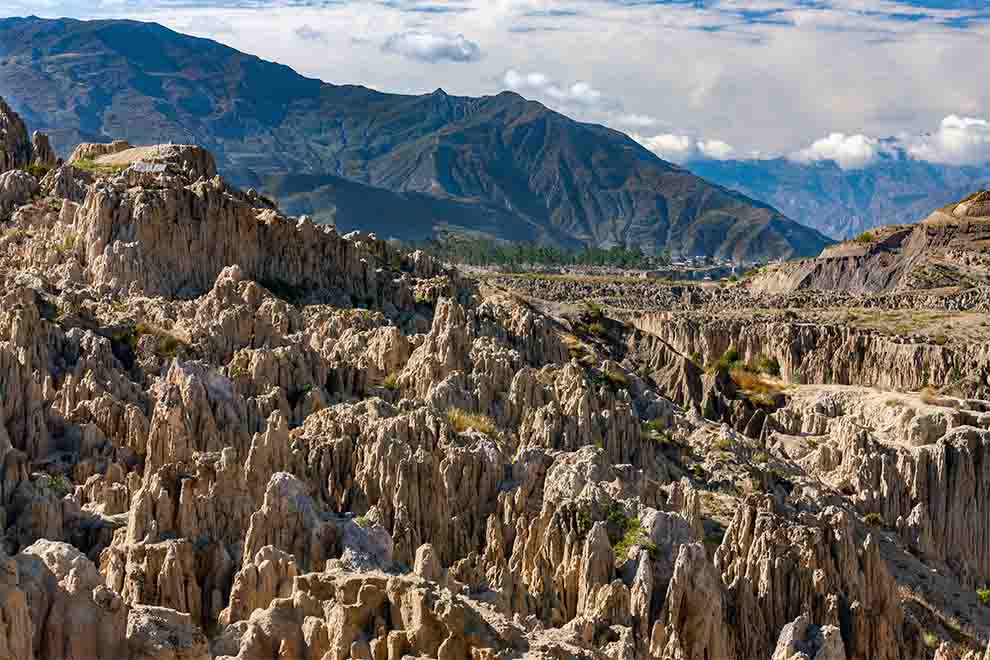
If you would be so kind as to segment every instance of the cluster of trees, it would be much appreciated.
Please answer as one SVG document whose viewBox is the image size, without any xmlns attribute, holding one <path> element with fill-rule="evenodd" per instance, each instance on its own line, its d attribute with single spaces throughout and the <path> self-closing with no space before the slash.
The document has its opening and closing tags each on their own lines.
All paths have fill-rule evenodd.
<svg viewBox="0 0 990 660">
<path fill-rule="evenodd" d="M 580 251 L 529 242 L 501 242 L 488 239 L 451 236 L 443 236 L 415 243 L 408 247 L 421 250 L 439 259 L 450 262 L 475 266 L 495 266 L 506 269 L 521 269 L 527 266 L 600 266 L 631 269 L 648 269 L 661 267 L 670 264 L 669 254 L 655 255 L 644 254 L 639 248 L 612 247 L 608 248 L 586 247 Z"/>
</svg>

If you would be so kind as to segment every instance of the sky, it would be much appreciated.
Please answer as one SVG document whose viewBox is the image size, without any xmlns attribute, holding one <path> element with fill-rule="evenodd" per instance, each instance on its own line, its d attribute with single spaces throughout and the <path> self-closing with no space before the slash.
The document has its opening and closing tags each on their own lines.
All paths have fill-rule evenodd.
<svg viewBox="0 0 990 660">
<path fill-rule="evenodd" d="M 208 37 L 328 82 L 361 84 L 389 92 L 422 93 L 441 88 L 454 95 L 487 95 L 510 89 L 583 121 L 601 123 L 626 132 L 669 161 L 785 156 L 804 163 L 831 159 L 849 171 L 866 167 L 896 146 L 918 160 L 963 165 L 990 162 L 990 87 L 987 70 L 990 35 L 990 0 L 199 0 L 0 0 L 0 15 L 69 16 L 79 18 L 128 18 L 156 21 L 181 32 Z"/>
</svg>

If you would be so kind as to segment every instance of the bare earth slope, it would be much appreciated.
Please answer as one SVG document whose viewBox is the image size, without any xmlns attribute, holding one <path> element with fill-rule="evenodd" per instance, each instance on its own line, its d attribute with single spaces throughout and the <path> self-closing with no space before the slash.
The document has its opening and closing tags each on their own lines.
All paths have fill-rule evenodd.
<svg viewBox="0 0 990 660">
<path fill-rule="evenodd" d="M 918 225 L 883 227 L 872 231 L 855 240 L 828 248 L 818 258 L 791 262 L 766 268 L 753 279 L 752 286 L 755 290 L 770 292 L 786 292 L 804 289 L 846 291 L 857 293 L 967 287 L 990 284 L 990 192 L 981 192 L 935 212 Z"/>
</svg>

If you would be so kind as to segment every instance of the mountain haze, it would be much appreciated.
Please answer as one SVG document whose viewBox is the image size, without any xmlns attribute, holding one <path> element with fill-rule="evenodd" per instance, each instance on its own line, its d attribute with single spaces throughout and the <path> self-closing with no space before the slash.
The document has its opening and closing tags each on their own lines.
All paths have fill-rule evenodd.
<svg viewBox="0 0 990 660">
<path fill-rule="evenodd" d="M 64 155 L 78 142 L 124 138 L 137 145 L 170 141 L 201 144 L 216 154 L 222 172 L 236 183 L 259 187 L 320 217 L 333 207 L 344 228 L 348 218 L 366 218 L 361 228 L 377 228 L 380 221 L 360 206 L 366 196 L 351 194 L 354 185 L 373 187 L 380 213 L 398 214 L 391 226 L 428 229 L 454 225 L 502 238 L 572 244 L 616 245 L 745 259 L 815 255 L 831 242 L 822 235 L 790 220 L 770 206 L 702 180 L 683 168 L 663 161 L 624 134 L 600 126 L 580 123 L 510 92 L 482 98 L 453 97 L 440 90 L 420 97 L 386 94 L 357 86 L 337 86 L 301 76 L 289 69 L 210 41 L 181 35 L 156 24 L 122 21 L 48 20 L 25 18 L 0 20 L 0 91 L 29 124 L 51 134 L 55 147 Z"/>
<path fill-rule="evenodd" d="M 772 205 L 791 217 L 831 237 L 838 239 L 851 238 L 877 226 L 919 222 L 934 210 L 961 198 L 973 190 L 990 187 L 990 163 L 982 166 L 961 166 L 937 164 L 913 159 L 901 150 L 893 150 L 865 168 L 843 170 L 833 161 L 802 163 L 783 158 L 763 160 L 698 161 L 687 164 L 691 171 L 707 179 Z"/>
</svg>

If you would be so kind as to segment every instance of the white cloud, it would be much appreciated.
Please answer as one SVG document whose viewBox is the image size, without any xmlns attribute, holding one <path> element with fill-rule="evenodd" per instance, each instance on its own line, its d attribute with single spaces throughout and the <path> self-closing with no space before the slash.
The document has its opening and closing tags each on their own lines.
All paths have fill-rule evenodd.
<svg viewBox="0 0 990 660">
<path fill-rule="evenodd" d="M 910 138 L 902 138 L 910 155 L 918 160 L 959 165 L 972 165 L 990 162 L 990 120 L 950 115 L 943 119 L 937 131 L 933 134 Z"/>
<path fill-rule="evenodd" d="M 660 124 L 667 123 L 651 116 L 632 113 L 630 114 L 623 114 L 616 117 L 613 121 L 616 125 L 632 128 L 649 128 Z"/>
<path fill-rule="evenodd" d="M 879 140 L 862 134 L 848 135 L 838 132 L 834 132 L 826 137 L 815 141 L 809 146 L 792 155 L 792 159 L 799 162 L 808 163 L 823 161 L 835 161 L 842 170 L 862 169 L 874 163 L 880 154 L 880 147 Z"/>
<path fill-rule="evenodd" d="M 407 31 L 391 35 L 382 46 L 384 51 L 416 60 L 428 62 L 448 61 L 453 62 L 472 62 L 481 59 L 481 49 L 479 45 L 465 38 L 463 34 L 456 35 L 417 31 Z"/>
<path fill-rule="evenodd" d="M 704 159 L 715 160 L 725 160 L 732 157 L 735 153 L 735 149 L 729 144 L 720 140 L 700 140 L 687 135 L 682 135 L 670 133 L 651 136 L 644 136 L 632 133 L 631 137 L 662 158 L 675 163 L 682 163 L 692 160 Z"/>
<path fill-rule="evenodd" d="M 706 140 L 697 142 L 697 147 L 700 153 L 707 158 L 713 160 L 726 160 L 734 156 L 736 150 L 729 144 L 720 140 Z"/>
<path fill-rule="evenodd" d="M 506 88 L 548 103 L 555 108 L 564 111 L 575 108 L 584 110 L 605 111 L 618 107 L 618 102 L 607 97 L 599 90 L 586 81 L 578 81 L 567 85 L 556 82 L 544 73 L 538 72 L 523 73 L 511 68 L 504 75 L 502 81 Z"/>
<path fill-rule="evenodd" d="M 322 31 L 305 24 L 295 29 L 295 34 L 301 39 L 308 41 L 325 41 L 327 37 L 326 33 Z"/>
</svg>

